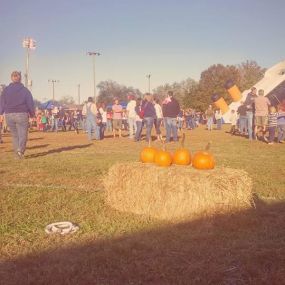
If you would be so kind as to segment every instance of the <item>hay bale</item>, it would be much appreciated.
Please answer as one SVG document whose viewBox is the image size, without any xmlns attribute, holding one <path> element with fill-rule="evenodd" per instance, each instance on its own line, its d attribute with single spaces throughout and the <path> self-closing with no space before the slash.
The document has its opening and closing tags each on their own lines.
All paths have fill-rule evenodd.
<svg viewBox="0 0 285 285">
<path fill-rule="evenodd" d="M 104 179 L 104 184 L 106 191 L 106 203 L 117 210 L 150 216 L 161 219 L 172 220 L 183 219 L 203 214 L 211 214 L 219 212 L 238 210 L 251 207 L 252 199 L 252 182 L 248 175 L 245 171 L 227 168 L 216 168 L 212 170 L 206 171 L 197 170 L 191 167 L 179 166 L 173 166 L 164 168 L 151 164 L 137 163 L 121 163 L 113 165 Z"/>
</svg>

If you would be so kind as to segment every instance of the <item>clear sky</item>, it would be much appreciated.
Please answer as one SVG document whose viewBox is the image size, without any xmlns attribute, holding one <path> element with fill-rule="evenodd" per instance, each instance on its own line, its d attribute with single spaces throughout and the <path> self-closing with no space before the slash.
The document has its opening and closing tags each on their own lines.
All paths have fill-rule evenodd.
<svg viewBox="0 0 285 285">
<path fill-rule="evenodd" d="M 248 59 L 255 60 L 263 67 L 269 67 L 284 59 L 285 46 L 284 25 L 285 0 L 143 0 L 0 0 L 0 83 L 9 84 L 11 71 L 18 70 L 25 72 L 25 51 L 22 45 L 23 38 L 29 36 L 37 40 L 37 49 L 31 52 L 30 63 L 30 76 L 33 81 L 32 92 L 35 98 L 41 101 L 52 98 L 52 88 L 47 79 L 58 79 L 55 89 L 56 98 L 69 95 L 77 99 L 77 85 L 81 84 L 81 95 L 83 99 L 93 95 L 93 82 L 92 59 L 86 55 L 86 51 L 96 51 L 103 54 L 96 58 L 96 82 L 111 79 L 125 85 L 139 88 L 143 93 L 148 89 L 146 74 L 151 74 L 151 87 L 154 88 L 162 84 L 180 81 L 189 77 L 198 80 L 201 72 L 213 64 L 238 64 Z"/>
</svg>

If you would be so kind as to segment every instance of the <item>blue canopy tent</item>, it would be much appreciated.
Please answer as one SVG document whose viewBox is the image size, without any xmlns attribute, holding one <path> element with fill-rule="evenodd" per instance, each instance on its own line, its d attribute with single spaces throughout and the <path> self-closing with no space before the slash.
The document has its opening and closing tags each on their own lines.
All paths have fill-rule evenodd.
<svg viewBox="0 0 285 285">
<path fill-rule="evenodd" d="M 60 107 L 61 106 L 58 102 L 54 102 L 51 100 L 50 100 L 46 102 L 41 104 L 40 109 L 50 110 L 53 109 L 54 106 Z"/>
</svg>

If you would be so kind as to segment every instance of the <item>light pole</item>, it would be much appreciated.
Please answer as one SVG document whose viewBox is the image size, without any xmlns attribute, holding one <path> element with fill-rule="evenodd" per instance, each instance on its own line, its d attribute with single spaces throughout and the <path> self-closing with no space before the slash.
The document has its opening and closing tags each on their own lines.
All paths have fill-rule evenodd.
<svg viewBox="0 0 285 285">
<path fill-rule="evenodd" d="M 54 103 L 55 99 L 55 88 L 54 87 L 55 83 L 58 83 L 60 81 L 58 80 L 50 79 L 47 81 L 52 83 L 53 94 L 52 92 L 53 96 L 51 97 L 53 98 L 52 100 Z"/>
<path fill-rule="evenodd" d="M 26 62 L 25 79 L 25 87 L 28 88 L 32 85 L 31 81 L 29 81 L 29 62 L 30 52 L 31 48 L 33 51 L 36 47 L 36 41 L 29 37 L 25 37 L 22 43 L 22 45 L 25 49 L 26 47 Z"/>
<path fill-rule="evenodd" d="M 96 104 L 96 86 L 95 71 L 95 58 L 96 56 L 100 56 L 101 54 L 98 52 L 87 52 L 87 56 L 88 55 L 93 57 L 93 71 L 94 87 L 94 100 Z"/>
<path fill-rule="evenodd" d="M 150 93 L 150 82 L 151 74 L 149 74 L 145 76 L 148 78 L 148 93 Z"/>
</svg>

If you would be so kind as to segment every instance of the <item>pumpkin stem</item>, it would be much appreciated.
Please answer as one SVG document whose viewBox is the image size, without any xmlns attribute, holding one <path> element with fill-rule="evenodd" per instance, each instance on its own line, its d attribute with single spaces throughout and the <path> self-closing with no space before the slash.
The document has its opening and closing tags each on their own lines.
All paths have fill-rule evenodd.
<svg viewBox="0 0 285 285">
<path fill-rule="evenodd" d="M 210 149 L 212 141 L 211 143 L 211 141 L 209 142 L 208 143 L 205 148 L 206 152 L 207 151 Z"/>
<path fill-rule="evenodd" d="M 148 142 L 148 147 L 151 147 L 151 139 L 149 139 Z"/>
<path fill-rule="evenodd" d="M 185 136 L 185 132 L 183 132 L 182 137 L 181 143 L 181 147 L 184 148 Z"/>
</svg>

